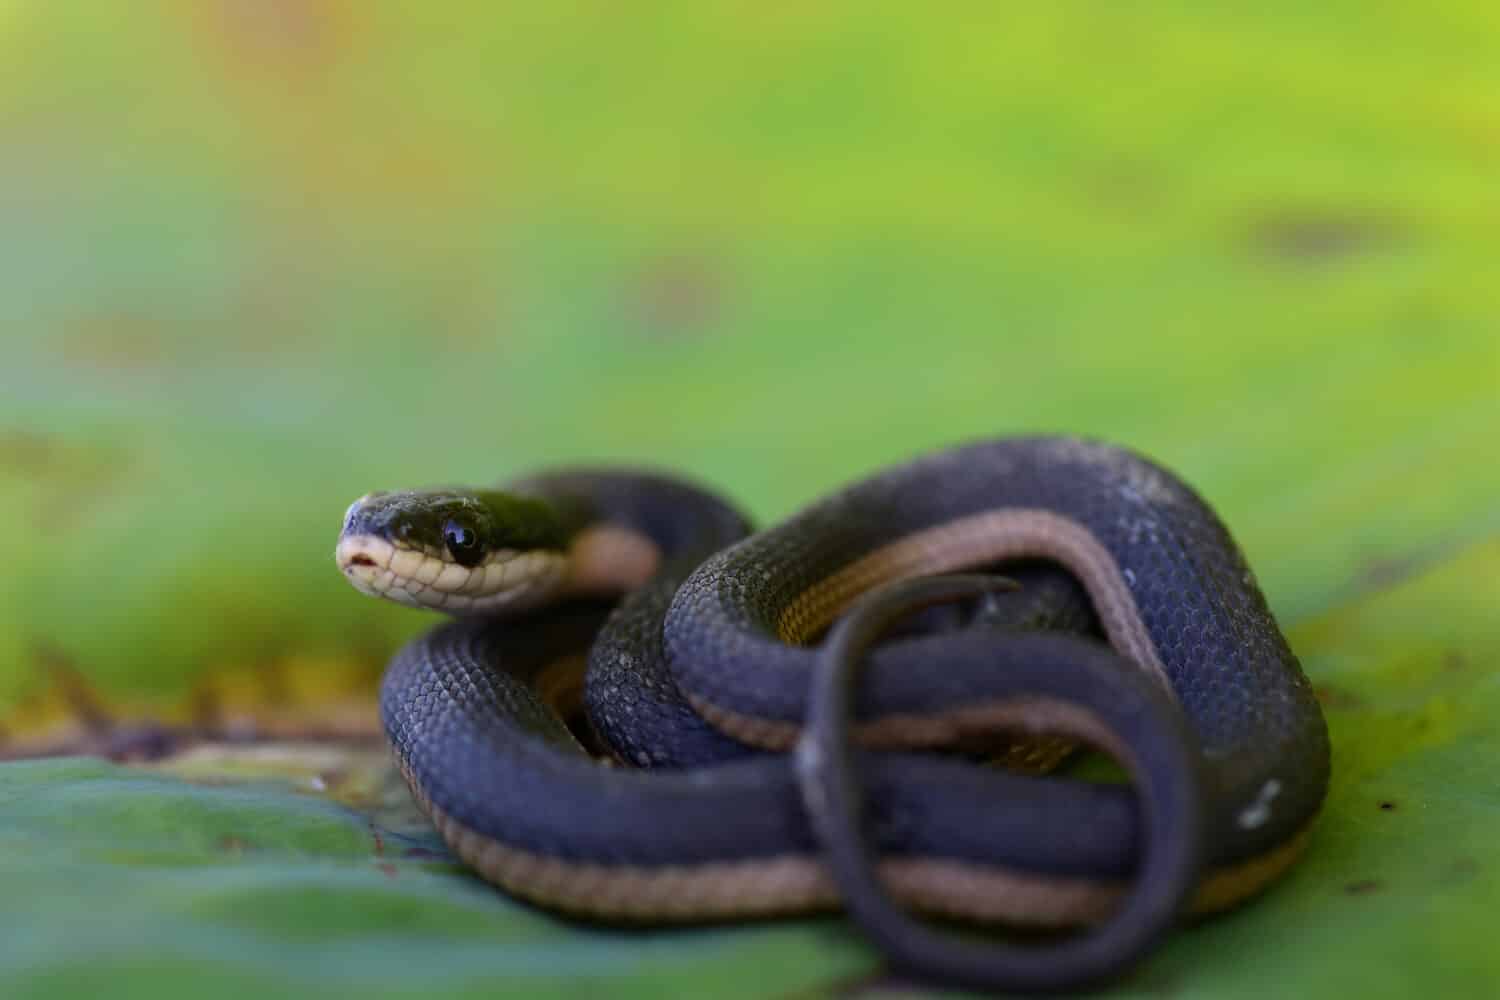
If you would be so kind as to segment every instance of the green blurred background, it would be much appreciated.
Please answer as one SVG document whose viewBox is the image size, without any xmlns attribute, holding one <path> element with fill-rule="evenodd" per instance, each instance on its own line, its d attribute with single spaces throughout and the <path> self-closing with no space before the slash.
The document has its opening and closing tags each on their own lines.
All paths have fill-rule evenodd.
<svg viewBox="0 0 1500 1000">
<path fill-rule="evenodd" d="M 1500 967 L 1447 928 L 1500 900 L 1496 848 L 1457 855 L 1467 878 L 1418 880 L 1404 896 L 1368 867 L 1411 860 L 1439 834 L 1480 845 L 1500 833 L 1500 802 L 1478 761 L 1500 762 L 1489 729 L 1500 571 L 1500 20 L 1493 5 L 1203 4 L 379 4 L 340 0 L 52 3 L 0 0 L 0 551 L 0 723 L 15 754 L 68 736 L 86 715 L 261 728 L 301 715 L 340 732 L 368 733 L 372 689 L 386 654 L 428 618 L 359 598 L 333 572 L 331 548 L 344 505 L 367 489 L 493 480 L 549 462 L 596 458 L 668 465 L 716 484 L 765 522 L 871 468 L 960 439 L 1043 428 L 1099 434 L 1147 450 L 1200 487 L 1234 528 L 1328 705 L 1339 772 L 1323 835 L 1292 886 L 1172 948 L 1148 969 L 1142 990 L 1255 989 L 1216 966 L 1225 944 L 1276 952 L 1272 973 L 1377 989 L 1407 984 L 1334 942 L 1379 932 L 1407 945 L 1411 982 L 1474 984 Z M 37 926 L 61 928 L 130 874 L 68 842 L 79 824 L 63 808 L 30 810 L 22 839 L 60 853 L 59 867 L 27 865 L 31 898 L 74 899 Z M 124 952 L 157 957 L 133 983 L 152 996 L 175 961 L 214 949 L 162 916 L 160 941 L 100 935 L 96 949 L 41 932 L 14 962 L 14 989 L 63 990 L 55 963 Z M 421 873 L 501 922 L 517 920 L 597 956 L 574 932 L 480 892 L 455 871 Z M 1376 836 L 1362 810 L 1406 768 L 1411 789 L 1447 789 L 1448 811 L 1398 810 Z M 872 961 L 840 924 L 806 931 L 837 937 L 838 970 L 807 960 L 801 990 L 863 981 Z M 72 764 L 12 766 L 13 804 L 68 789 Z M 319 974 L 246 949 L 256 982 L 283 990 L 330 988 Z M 103 771 L 85 783 L 122 808 L 141 799 L 134 771 Z M 496 987 L 484 955 L 445 988 Z M 310 917 L 283 941 L 317 941 L 327 923 Z M 367 993 L 401 976 L 350 981 Z"/>
</svg>

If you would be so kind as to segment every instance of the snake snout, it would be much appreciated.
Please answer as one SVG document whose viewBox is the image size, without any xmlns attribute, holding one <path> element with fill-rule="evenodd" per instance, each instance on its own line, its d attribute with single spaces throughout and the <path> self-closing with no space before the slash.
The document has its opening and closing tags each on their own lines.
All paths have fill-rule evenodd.
<svg viewBox="0 0 1500 1000">
<path fill-rule="evenodd" d="M 335 551 L 335 560 L 341 572 L 350 577 L 370 575 L 389 568 L 394 554 L 394 548 L 382 539 L 369 536 L 345 536 L 341 537 Z"/>
</svg>

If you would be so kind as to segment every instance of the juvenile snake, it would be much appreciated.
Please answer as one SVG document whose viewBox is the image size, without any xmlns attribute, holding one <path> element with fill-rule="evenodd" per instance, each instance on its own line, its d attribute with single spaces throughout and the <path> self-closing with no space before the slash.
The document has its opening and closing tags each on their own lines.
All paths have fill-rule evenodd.
<svg viewBox="0 0 1500 1000">
<path fill-rule="evenodd" d="M 1100 981 L 1136 961 L 1180 913 L 1218 911 L 1250 896 L 1283 872 L 1301 851 L 1326 790 L 1330 757 L 1322 712 L 1238 548 L 1209 506 L 1174 475 L 1126 449 L 1062 436 L 983 441 L 912 460 L 842 489 L 759 534 L 724 500 L 675 478 L 629 470 L 575 469 L 542 474 L 498 489 L 368 493 L 346 512 L 336 554 L 342 572 L 361 591 L 458 615 L 405 646 L 388 668 L 380 698 L 385 729 L 412 792 L 457 855 L 490 881 L 525 899 L 595 920 L 693 922 L 829 909 L 844 901 L 897 963 L 932 976 L 981 987 L 1063 989 Z M 1086 927 L 1044 944 L 956 944 L 896 915 L 885 894 L 929 915 L 1044 928 Z M 1072 742 L 1103 749 L 1129 772 L 1131 785 L 995 766 L 995 761 L 1052 766 Z M 927 609 L 890 640 L 866 650 L 908 606 L 960 598 L 964 605 Z M 1004 576 L 899 586 L 895 582 L 976 569 Z M 852 717 L 856 752 L 839 738 Z M 588 723 L 567 725 L 581 700 Z"/>
</svg>

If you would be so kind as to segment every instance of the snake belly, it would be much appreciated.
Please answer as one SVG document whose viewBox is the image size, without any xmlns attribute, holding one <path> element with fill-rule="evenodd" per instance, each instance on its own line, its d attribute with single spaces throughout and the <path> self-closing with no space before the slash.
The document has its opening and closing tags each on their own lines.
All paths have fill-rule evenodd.
<svg viewBox="0 0 1500 1000">
<path fill-rule="evenodd" d="M 574 602 L 513 621 L 467 619 L 440 626 L 411 642 L 392 661 L 381 690 L 383 724 L 411 790 L 456 854 L 494 884 L 543 905 L 596 919 L 687 922 L 798 912 L 838 906 L 839 895 L 800 797 L 790 749 L 807 714 L 818 638 L 862 593 L 897 580 L 1039 559 L 1061 566 L 1083 586 L 1107 642 L 1068 632 L 1013 630 L 964 639 L 940 632 L 892 640 L 871 652 L 855 705 L 860 766 L 883 882 L 906 904 L 947 916 L 1049 927 L 1100 923 L 1114 911 L 1151 837 L 1129 786 L 1014 773 L 936 749 L 962 744 L 985 726 L 1041 733 L 1058 727 L 1057 701 L 1076 696 L 1100 723 L 1063 734 L 1108 746 L 1111 704 L 1127 701 L 1158 728 L 1183 731 L 1203 793 L 1202 871 L 1189 904 L 1196 911 L 1219 910 L 1257 892 L 1298 855 L 1327 788 L 1327 730 L 1311 689 L 1232 538 L 1206 503 L 1171 473 L 1126 449 L 1065 436 L 982 441 L 903 463 L 823 498 L 779 525 L 755 534 L 723 500 L 667 478 L 587 469 L 534 477 L 515 488 L 649 538 L 663 554 L 658 574 L 615 606 Z M 581 649 L 588 648 L 586 699 L 592 724 L 626 768 L 592 759 L 534 685 L 546 666 Z M 1051 700 L 1028 698 L 1029 687 L 1047 687 Z"/>
</svg>

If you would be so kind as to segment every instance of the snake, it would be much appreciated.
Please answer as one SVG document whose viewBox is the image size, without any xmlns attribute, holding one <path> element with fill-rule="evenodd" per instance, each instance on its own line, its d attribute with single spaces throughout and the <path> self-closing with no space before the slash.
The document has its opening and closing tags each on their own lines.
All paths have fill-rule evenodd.
<svg viewBox="0 0 1500 1000">
<path fill-rule="evenodd" d="M 1208 502 L 1164 466 L 1120 445 L 1063 434 L 977 440 L 908 459 L 830 493 L 763 531 L 717 493 L 674 473 L 609 465 L 552 468 L 496 487 L 375 491 L 346 509 L 335 553 L 340 572 L 360 592 L 452 616 L 400 648 L 380 683 L 381 724 L 411 794 L 455 854 L 473 871 L 515 897 L 579 919 L 620 924 L 725 922 L 845 908 L 899 969 L 974 988 L 1068 990 L 1119 977 L 1179 922 L 1239 905 L 1281 877 L 1304 851 L 1329 784 L 1329 741 L 1319 703 L 1240 549 Z M 1070 765 L 1079 747 L 1101 752 L 1121 773 Z"/>
</svg>

